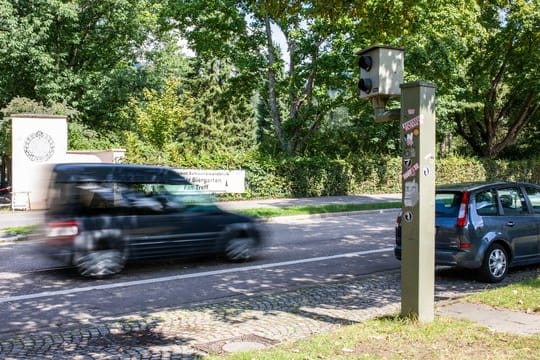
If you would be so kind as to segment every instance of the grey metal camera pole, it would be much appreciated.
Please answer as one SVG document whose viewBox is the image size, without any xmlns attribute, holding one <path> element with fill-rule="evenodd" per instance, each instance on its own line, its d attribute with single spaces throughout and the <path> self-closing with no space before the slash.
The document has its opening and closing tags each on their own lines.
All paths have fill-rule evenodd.
<svg viewBox="0 0 540 360">
<path fill-rule="evenodd" d="M 434 84 L 422 82 L 400 84 L 401 92 L 401 136 L 403 144 L 402 189 L 402 222 L 401 247 L 402 251 L 401 262 L 401 316 L 417 318 L 421 322 L 432 322 L 434 317 L 434 281 L 435 197 L 435 92 L 436 88 Z"/>
<path fill-rule="evenodd" d="M 434 274 L 435 196 L 435 87 L 432 83 L 416 82 L 403 84 L 404 50 L 393 46 L 374 45 L 357 52 L 360 77 L 358 84 L 360 98 L 369 99 L 374 109 L 374 118 L 377 123 L 401 119 L 400 123 L 403 146 L 402 183 L 402 197 L 403 203 L 401 235 L 402 242 L 401 271 L 401 316 L 417 318 L 420 322 L 431 322 L 434 317 Z M 401 109 L 386 110 L 389 100 L 401 96 Z"/>
</svg>

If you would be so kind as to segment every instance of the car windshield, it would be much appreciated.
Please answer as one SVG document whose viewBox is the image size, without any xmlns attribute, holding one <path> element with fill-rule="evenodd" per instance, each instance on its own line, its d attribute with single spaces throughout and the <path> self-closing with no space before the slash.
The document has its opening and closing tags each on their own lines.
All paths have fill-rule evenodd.
<svg viewBox="0 0 540 360">
<path fill-rule="evenodd" d="M 443 217 L 458 217 L 459 210 L 462 194 L 461 192 L 437 192 L 435 198 L 436 216 Z"/>
</svg>

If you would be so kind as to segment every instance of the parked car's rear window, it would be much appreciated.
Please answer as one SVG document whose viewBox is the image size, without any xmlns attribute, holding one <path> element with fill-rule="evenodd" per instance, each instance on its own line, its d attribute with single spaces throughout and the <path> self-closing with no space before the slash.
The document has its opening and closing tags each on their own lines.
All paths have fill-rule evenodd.
<svg viewBox="0 0 540 360">
<path fill-rule="evenodd" d="M 443 217 L 458 217 L 459 210 L 462 194 L 461 192 L 437 192 L 435 198 L 436 216 Z"/>
<path fill-rule="evenodd" d="M 480 192 L 475 195 L 475 208 L 478 215 L 483 216 L 492 216 L 498 214 L 498 206 L 497 201 L 492 191 L 488 189 Z"/>
</svg>

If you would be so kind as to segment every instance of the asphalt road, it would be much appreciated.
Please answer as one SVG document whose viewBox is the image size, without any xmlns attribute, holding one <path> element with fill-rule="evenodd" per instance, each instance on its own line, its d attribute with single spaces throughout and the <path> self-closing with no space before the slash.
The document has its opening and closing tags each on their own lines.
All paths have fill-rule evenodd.
<svg viewBox="0 0 540 360">
<path fill-rule="evenodd" d="M 268 243 L 255 260 L 241 264 L 231 264 L 219 259 L 203 259 L 191 262 L 171 261 L 129 265 L 124 272 L 110 279 L 91 280 L 80 278 L 72 268 L 59 268 L 39 253 L 39 241 L 0 244 L 0 319 L 3 325 L 0 329 L 0 335 L 24 331 L 62 329 L 130 315 L 145 316 L 157 311 L 189 305 L 216 302 L 244 295 L 277 293 L 284 290 L 298 289 L 346 279 L 353 279 L 357 276 L 399 268 L 399 262 L 393 258 L 393 224 L 397 210 L 377 212 L 368 212 L 320 217 L 290 217 L 276 218 L 267 224 L 268 234 Z"/>
</svg>

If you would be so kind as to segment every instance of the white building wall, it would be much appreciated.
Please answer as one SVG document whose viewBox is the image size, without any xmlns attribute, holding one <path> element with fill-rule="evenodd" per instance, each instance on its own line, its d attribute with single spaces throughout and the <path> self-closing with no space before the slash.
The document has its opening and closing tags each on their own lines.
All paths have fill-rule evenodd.
<svg viewBox="0 0 540 360">
<path fill-rule="evenodd" d="M 12 122 L 12 209 L 34 210 L 45 208 L 50 171 L 50 167 L 56 163 L 110 163 L 121 162 L 125 153 L 124 149 L 79 151 L 67 151 L 68 137 L 67 118 L 62 116 L 25 114 L 11 115 Z"/>
<path fill-rule="evenodd" d="M 65 116 L 40 115 L 22 114 L 12 116 L 12 181 L 13 203 L 13 209 L 29 207 L 33 209 L 43 208 L 47 190 L 48 170 L 51 164 L 63 161 L 67 150 L 67 121 Z"/>
</svg>

